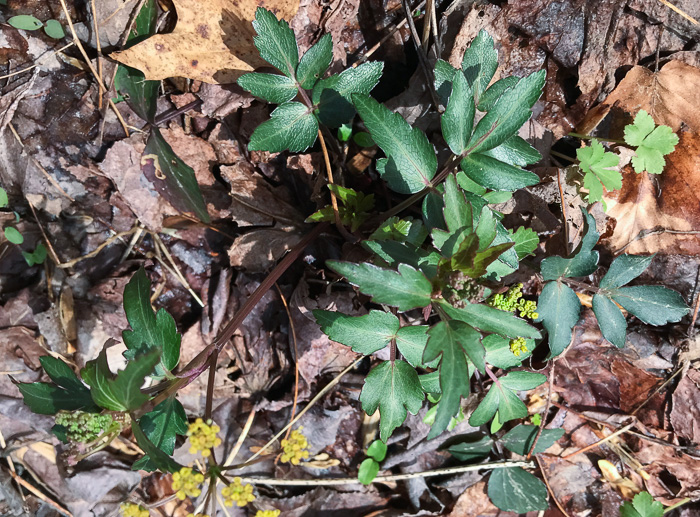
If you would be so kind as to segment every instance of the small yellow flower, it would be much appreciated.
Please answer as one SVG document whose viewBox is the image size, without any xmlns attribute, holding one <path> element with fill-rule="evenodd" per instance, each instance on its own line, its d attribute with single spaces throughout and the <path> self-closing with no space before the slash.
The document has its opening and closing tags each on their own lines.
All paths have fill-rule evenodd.
<svg viewBox="0 0 700 517">
<path fill-rule="evenodd" d="M 300 429 L 292 431 L 289 439 L 284 439 L 280 442 L 284 452 L 283 453 L 280 460 L 284 463 L 290 462 L 294 465 L 298 465 L 302 459 L 307 459 L 309 456 L 307 438 L 301 433 L 302 427 L 298 428 Z"/>
<path fill-rule="evenodd" d="M 149 517 L 149 511 L 138 504 L 125 502 L 120 505 L 120 510 L 123 517 Z"/>
<path fill-rule="evenodd" d="M 527 344 L 525 338 L 521 337 L 510 341 L 510 349 L 513 354 L 517 357 L 524 353 L 528 352 Z"/>
<path fill-rule="evenodd" d="M 186 433 L 190 440 L 191 446 L 189 450 L 190 454 L 194 454 L 201 450 L 202 452 L 202 457 L 206 458 L 211 455 L 211 449 L 221 444 L 221 440 L 217 435 L 221 428 L 210 420 L 205 423 L 201 418 L 197 418 L 195 422 L 190 424 Z"/>
<path fill-rule="evenodd" d="M 184 467 L 180 469 L 180 471 L 173 474 L 172 488 L 176 493 L 178 499 L 183 500 L 187 497 L 196 497 L 200 495 L 201 491 L 200 487 L 204 480 L 204 475 L 198 472 L 194 472 L 192 468 Z"/>
<path fill-rule="evenodd" d="M 255 513 L 255 517 L 277 517 L 281 514 L 280 510 L 258 510 L 256 514 Z"/>
<path fill-rule="evenodd" d="M 253 493 L 253 486 L 249 484 L 243 485 L 240 477 L 235 477 L 230 485 L 223 488 L 221 493 L 224 498 L 224 505 L 231 507 L 235 502 L 238 507 L 244 507 L 250 502 L 254 501 L 256 497 Z"/>
</svg>

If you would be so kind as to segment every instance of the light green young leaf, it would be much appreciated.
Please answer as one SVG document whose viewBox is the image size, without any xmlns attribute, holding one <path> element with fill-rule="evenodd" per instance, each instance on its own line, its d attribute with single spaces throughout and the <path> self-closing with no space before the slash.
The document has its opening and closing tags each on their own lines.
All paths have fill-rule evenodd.
<svg viewBox="0 0 700 517">
<path fill-rule="evenodd" d="M 344 276 L 353 284 L 357 286 L 362 293 L 372 296 L 374 302 L 394 306 L 403 311 L 424 307 L 431 303 L 432 286 L 423 273 L 408 265 L 402 263 L 398 267 L 398 272 L 387 269 L 383 269 L 368 263 L 355 263 L 335 261 L 327 261 L 328 267 L 337 273 Z"/>
<path fill-rule="evenodd" d="M 595 315 L 604 338 L 618 348 L 623 348 L 625 344 L 627 324 L 624 316 L 616 304 L 604 294 L 598 293 L 594 295 L 592 302 L 592 308 Z"/>
<path fill-rule="evenodd" d="M 633 169 L 638 173 L 645 171 L 651 174 L 661 174 L 665 165 L 664 156 L 672 153 L 679 141 L 678 137 L 669 126 L 663 125 L 656 127 L 653 119 L 645 110 L 640 110 L 635 117 L 634 124 L 626 126 L 624 130 L 626 143 L 636 148 L 636 155 L 632 160 Z"/>
<path fill-rule="evenodd" d="M 387 445 L 380 440 L 376 440 L 367 448 L 367 456 L 372 458 L 378 462 L 384 461 L 387 451 Z"/>
<path fill-rule="evenodd" d="M 323 332 L 332 340 L 352 348 L 353 351 L 366 355 L 374 353 L 388 345 L 395 339 L 400 326 L 398 318 L 390 313 L 374 310 L 363 316 L 349 316 L 338 312 L 316 309 L 313 313 Z"/>
<path fill-rule="evenodd" d="M 280 152 L 287 149 L 292 152 L 303 152 L 316 141 L 319 126 L 316 118 L 304 104 L 297 102 L 287 102 L 280 105 L 272 112 L 270 120 L 264 122 L 257 127 L 251 137 L 249 144 L 249 150 L 262 150 L 272 152 Z"/>
<path fill-rule="evenodd" d="M 307 51 L 301 59 L 297 68 L 296 75 L 297 80 L 303 89 L 312 89 L 316 83 L 328 68 L 332 60 L 333 48 L 333 42 L 330 34 L 326 34 Z"/>
<path fill-rule="evenodd" d="M 293 79 L 283 75 L 260 73 L 253 72 L 242 75 L 237 82 L 240 87 L 254 95 L 274 104 L 281 104 L 291 100 L 296 96 L 298 92 L 296 84 Z"/>
<path fill-rule="evenodd" d="M 517 135 L 512 136 L 500 145 L 492 149 L 485 151 L 479 154 L 485 155 L 514 166 L 523 167 L 537 162 L 542 158 L 540 153 L 525 140 Z"/>
<path fill-rule="evenodd" d="M 380 438 L 385 443 L 396 428 L 403 423 L 407 415 L 407 411 L 415 415 L 420 411 L 425 396 L 415 369 L 403 360 L 382 362 L 367 375 L 360 397 L 363 410 L 369 415 L 373 415 L 379 408 L 380 416 Z"/>
<path fill-rule="evenodd" d="M 473 124 L 475 109 L 472 93 L 463 74 L 456 74 L 454 79 L 452 91 L 445 111 L 441 117 L 441 125 L 443 137 L 454 154 L 459 156 L 465 150 L 470 135 L 473 128 Z"/>
<path fill-rule="evenodd" d="M 349 68 L 339 74 L 318 81 L 314 87 L 312 94 L 312 101 L 318 107 L 316 113 L 320 122 L 329 127 L 336 127 L 351 121 L 356 112 L 352 98 L 352 94 L 368 94 L 377 84 L 382 75 L 383 67 L 383 62 L 366 62 L 355 68 Z"/>
<path fill-rule="evenodd" d="M 289 77 L 293 79 L 299 62 L 298 49 L 294 32 L 285 20 L 278 20 L 272 12 L 258 6 L 253 26 L 257 33 L 254 39 L 254 43 L 263 59 Z"/>
<path fill-rule="evenodd" d="M 427 439 L 435 438 L 447 428 L 452 418 L 459 413 L 461 397 L 469 396 L 469 389 L 470 375 L 465 354 L 477 360 L 476 364 L 480 366 L 480 370 L 484 371 L 484 364 L 483 359 L 485 352 L 480 342 L 481 336 L 478 332 L 461 322 L 452 320 L 448 322 L 442 321 L 435 325 L 428 331 L 429 337 L 422 360 L 427 363 L 440 358 L 440 386 L 442 395 L 438 404 L 435 420 Z"/>
<path fill-rule="evenodd" d="M 466 201 L 464 193 L 457 185 L 456 179 L 454 174 L 449 174 L 446 179 L 444 184 L 443 205 L 442 211 L 446 227 L 449 231 L 438 228 L 434 229 L 432 233 L 433 243 L 437 249 L 441 250 L 445 256 L 451 256 L 457 249 L 467 234 L 472 232 L 473 226 L 473 209 L 471 204 Z"/>
<path fill-rule="evenodd" d="M 141 168 L 145 175 L 156 187 L 162 196 L 170 202 L 176 209 L 186 212 L 191 211 L 203 222 L 208 223 L 210 220 L 204 200 L 195 176 L 194 170 L 178 157 L 164 138 L 157 127 L 152 127 L 150 135 L 146 145 L 141 163 Z M 165 176 L 164 180 L 159 178 Z"/>
<path fill-rule="evenodd" d="M 534 173 L 509 164 L 487 155 L 479 153 L 471 153 L 461 161 L 460 166 L 462 171 L 471 179 L 478 184 L 491 190 L 513 191 L 540 183 L 539 177 Z"/>
<path fill-rule="evenodd" d="M 35 266 L 33 265 L 43 264 L 47 256 L 47 249 L 42 242 L 39 242 L 36 247 L 34 251 L 30 253 L 22 250 L 22 254 L 29 267 Z"/>
<path fill-rule="evenodd" d="M 382 161 L 383 176 L 392 190 L 403 194 L 416 193 L 429 185 L 437 170 L 437 160 L 435 152 L 424 133 L 417 128 L 412 128 L 398 113 L 394 113 L 367 95 L 355 94 L 352 97 L 356 108 L 375 142 L 388 155 L 388 161 Z"/>
<path fill-rule="evenodd" d="M 62 26 L 58 21 L 54 19 L 50 19 L 45 23 L 44 27 L 44 31 L 49 38 L 57 39 L 61 39 L 65 37 L 65 33 Z"/>
<path fill-rule="evenodd" d="M 591 203 L 602 200 L 603 186 L 609 191 L 621 189 L 622 183 L 622 177 L 621 173 L 613 168 L 618 166 L 619 160 L 619 156 L 613 153 L 605 151 L 604 146 L 594 139 L 589 147 L 584 147 L 577 149 L 577 157 L 580 162 L 579 166 L 585 174 L 584 179 L 584 187 L 589 191 L 587 200 Z"/>
<path fill-rule="evenodd" d="M 575 292 L 569 287 L 558 281 L 553 281 L 545 284 L 537 303 L 539 317 L 537 321 L 542 322 L 549 336 L 550 357 L 555 357 L 562 353 L 571 341 L 572 330 L 579 320 L 581 304 Z"/>
<path fill-rule="evenodd" d="M 498 146 L 516 134 L 518 130 L 531 116 L 531 109 L 541 94 L 545 79 L 545 71 L 541 70 L 522 79 L 511 88 L 506 90 L 499 98 L 492 109 L 478 122 L 470 139 L 468 146 L 470 153 L 483 152 Z"/>
<path fill-rule="evenodd" d="M 489 478 L 487 490 L 489 498 L 500 510 L 523 514 L 533 511 L 543 511 L 548 509 L 546 485 L 534 475 L 519 467 L 495 469 Z"/>
<path fill-rule="evenodd" d="M 626 501 L 620 506 L 620 517 L 662 517 L 664 514 L 664 510 L 663 505 L 659 502 L 654 500 L 650 493 L 645 491 L 635 495 L 632 502 Z"/>
<path fill-rule="evenodd" d="M 141 417 L 139 424 L 145 436 L 160 450 L 169 455 L 173 455 L 177 435 L 185 435 L 188 429 L 186 413 L 181 403 L 176 398 L 172 397 L 160 403 L 151 411 Z M 156 462 L 147 454 L 132 464 L 132 470 L 143 470 L 152 472 L 158 469 Z"/>
<path fill-rule="evenodd" d="M 520 337 L 531 338 L 540 338 L 541 334 L 537 329 L 513 314 L 482 304 L 468 304 L 462 308 L 456 308 L 444 301 L 439 304 L 449 317 L 466 323 L 471 326 L 484 332 L 497 334 L 505 337 L 514 338 Z"/>
<path fill-rule="evenodd" d="M 537 233 L 530 228 L 524 227 L 519 227 L 511 236 L 515 244 L 513 248 L 517 254 L 518 260 L 521 260 L 535 251 L 539 244 L 539 237 Z"/>
<path fill-rule="evenodd" d="M 8 196 L 6 190 L 1 187 L 0 188 L 0 208 L 4 208 L 4 207 L 8 206 Z"/>
<path fill-rule="evenodd" d="M 624 254 L 614 259 L 608 271 L 599 284 L 600 289 L 612 289 L 623 286 L 639 276 L 650 265 L 655 255 L 645 256 L 640 256 Z"/>
<path fill-rule="evenodd" d="M 24 30 L 36 30 L 42 27 L 43 23 L 35 17 L 30 15 L 19 15 L 9 18 L 7 21 L 8 24 L 17 29 Z"/>
<path fill-rule="evenodd" d="M 11 226 L 9 226 L 4 229 L 4 234 L 6 239 L 11 243 L 16 245 L 20 245 L 24 242 L 24 238 L 22 234 L 15 228 Z"/>
<path fill-rule="evenodd" d="M 677 292 L 662 286 L 646 286 L 623 287 L 608 291 L 610 297 L 625 309 L 645 323 L 658 326 L 678 321 L 689 312 L 689 308 L 685 303 L 681 295 Z"/>
<path fill-rule="evenodd" d="M 365 459 L 360 465 L 358 472 L 358 481 L 364 485 L 368 485 L 372 483 L 376 477 L 379 471 L 380 467 L 379 463 L 371 457 Z"/>
<path fill-rule="evenodd" d="M 479 104 L 481 95 L 487 88 L 498 66 L 498 54 L 494 46 L 494 42 L 491 36 L 486 31 L 482 29 L 466 50 L 462 62 L 462 71 L 473 93 L 475 103 Z"/>
</svg>

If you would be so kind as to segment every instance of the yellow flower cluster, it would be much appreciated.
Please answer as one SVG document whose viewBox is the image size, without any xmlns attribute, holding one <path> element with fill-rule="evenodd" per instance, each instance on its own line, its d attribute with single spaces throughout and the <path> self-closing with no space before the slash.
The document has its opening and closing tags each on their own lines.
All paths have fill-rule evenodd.
<svg viewBox="0 0 700 517">
<path fill-rule="evenodd" d="M 258 510 L 255 516 L 256 517 L 277 517 L 281 514 L 280 510 Z"/>
<path fill-rule="evenodd" d="M 138 504 L 132 503 L 127 503 L 120 504 L 120 510 L 123 517 L 149 517 L 149 511 Z"/>
<path fill-rule="evenodd" d="M 205 423 L 201 418 L 197 418 L 195 422 L 190 424 L 186 433 L 190 440 L 191 446 L 189 450 L 190 454 L 194 454 L 201 450 L 204 458 L 210 457 L 211 449 L 221 444 L 221 440 L 217 435 L 221 428 L 210 420 Z"/>
<path fill-rule="evenodd" d="M 230 485 L 223 488 L 221 493 L 224 498 L 224 505 L 231 507 L 234 503 L 239 507 L 244 507 L 250 502 L 254 501 L 256 497 L 253 493 L 253 486 L 249 484 L 243 485 L 240 477 L 235 477 Z"/>
<path fill-rule="evenodd" d="M 513 354 L 517 357 L 524 353 L 528 352 L 527 344 L 525 338 L 521 337 L 510 341 L 510 349 Z"/>
<path fill-rule="evenodd" d="M 537 312 L 537 303 L 534 301 L 524 300 L 520 300 L 517 307 L 520 317 L 527 317 L 532 319 L 536 319 L 540 316 Z"/>
<path fill-rule="evenodd" d="M 489 300 L 488 304 L 493 307 L 510 312 L 518 312 L 521 317 L 527 317 L 533 319 L 538 318 L 537 307 L 536 302 L 522 299 L 522 292 L 523 284 L 520 283 L 513 286 L 505 293 L 495 295 Z"/>
<path fill-rule="evenodd" d="M 284 463 L 290 462 L 294 465 L 298 465 L 302 459 L 307 459 L 309 456 L 307 438 L 301 433 L 302 427 L 297 430 L 292 431 L 289 438 L 281 440 L 281 445 L 284 451 L 280 460 Z"/>
<path fill-rule="evenodd" d="M 178 499 L 183 500 L 187 497 L 198 497 L 201 493 L 201 489 L 200 487 L 204 480 L 204 475 L 198 472 L 194 472 L 192 468 L 186 467 L 182 467 L 180 471 L 173 474 L 172 488 L 176 493 Z"/>
</svg>

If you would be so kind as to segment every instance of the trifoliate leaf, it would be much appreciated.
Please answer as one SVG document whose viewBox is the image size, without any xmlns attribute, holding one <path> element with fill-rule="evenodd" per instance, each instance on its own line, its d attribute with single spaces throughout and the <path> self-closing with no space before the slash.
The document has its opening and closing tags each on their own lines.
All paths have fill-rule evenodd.
<svg viewBox="0 0 700 517">
<path fill-rule="evenodd" d="M 548 509 L 546 485 L 534 475 L 519 467 L 495 469 L 489 478 L 487 491 L 490 500 L 501 510 L 522 514 L 533 511 L 543 511 Z"/>
<path fill-rule="evenodd" d="M 653 325 L 663 325 L 670 322 L 677 322 L 690 311 L 679 293 L 675 291 L 662 286 L 645 286 L 624 287 L 608 291 L 611 298 L 629 312 L 645 323 Z"/>
<path fill-rule="evenodd" d="M 335 261 L 328 261 L 327 265 L 334 271 L 344 276 L 353 284 L 357 286 L 362 293 L 370 295 L 375 303 L 381 303 L 397 307 L 402 311 L 428 306 L 431 302 L 432 286 L 423 273 L 406 264 L 399 264 L 398 272 L 387 269 L 383 269 L 368 263 L 355 263 Z"/>
<path fill-rule="evenodd" d="M 428 342 L 423 357 L 423 362 L 430 362 L 440 357 L 440 386 L 442 395 L 438 404 L 435 421 L 431 428 L 428 439 L 436 437 L 448 427 L 452 418 L 459 413 L 461 397 L 469 396 L 470 375 L 465 354 L 476 359 L 475 364 L 480 365 L 480 370 L 485 371 L 483 359 L 485 354 L 484 349 L 480 342 L 481 336 L 478 332 L 462 322 L 452 320 L 448 322 L 441 321 L 430 329 Z"/>
<path fill-rule="evenodd" d="M 642 492 L 636 495 L 635 495 L 632 502 L 627 501 L 622 504 L 620 508 L 620 517 L 662 517 L 664 514 L 664 506 L 659 502 L 654 500 L 652 496 L 647 492 Z"/>
<path fill-rule="evenodd" d="M 475 109 L 472 93 L 463 74 L 456 74 L 454 79 L 452 91 L 445 111 L 441 117 L 441 125 L 443 137 L 452 151 L 456 155 L 460 155 L 465 149 L 473 128 L 473 124 Z"/>
<path fill-rule="evenodd" d="M 390 313 L 374 310 L 367 315 L 353 317 L 338 312 L 316 309 L 313 313 L 323 332 L 332 340 L 350 347 L 354 351 L 365 355 L 369 355 L 387 346 L 395 338 L 400 326 L 398 318 Z"/>
<path fill-rule="evenodd" d="M 411 244 L 388 240 L 381 240 L 379 241 L 364 241 L 363 246 L 370 250 L 385 263 L 380 265 L 385 265 L 391 268 L 397 268 L 399 263 L 408 264 L 421 271 L 429 278 L 434 277 L 437 272 L 437 267 L 441 257 L 436 251 L 426 251 Z"/>
<path fill-rule="evenodd" d="M 160 450 L 169 455 L 173 454 L 177 435 L 185 435 L 188 429 L 186 413 L 181 403 L 176 398 L 172 397 L 160 403 L 151 411 L 141 417 L 139 424 L 145 436 Z M 133 464 L 132 470 L 143 470 L 151 472 L 159 468 L 147 453 Z"/>
<path fill-rule="evenodd" d="M 558 281 L 553 281 L 545 284 L 537 303 L 539 317 L 537 321 L 542 322 L 549 336 L 550 357 L 555 357 L 562 353 L 571 341 L 572 330 L 579 320 L 581 304 L 575 292 L 564 284 Z"/>
<path fill-rule="evenodd" d="M 382 441 L 386 442 L 396 428 L 404 422 L 408 412 L 416 415 L 421 408 L 424 396 L 417 373 L 414 368 L 403 360 L 383 362 L 372 370 L 367 376 L 360 397 L 363 410 L 369 415 L 373 415 L 379 408 L 380 416 L 380 437 Z"/>
<path fill-rule="evenodd" d="M 318 121 L 304 104 L 297 102 L 287 102 L 280 105 L 272 112 L 270 120 L 264 122 L 257 127 L 251 137 L 249 144 L 249 150 L 262 150 L 272 152 L 280 152 L 288 149 L 291 153 L 304 151 L 314 143 L 317 137 L 318 129 Z"/>
<path fill-rule="evenodd" d="M 513 87 L 519 82 L 520 78 L 515 76 L 509 76 L 494 82 L 481 96 L 477 107 L 481 112 L 486 112 L 492 109 L 496 102 L 506 90 Z"/>
<path fill-rule="evenodd" d="M 365 95 L 355 94 L 352 101 L 375 142 L 388 155 L 388 160 L 376 165 L 384 169 L 379 171 L 391 189 L 397 192 L 406 194 L 418 192 L 429 185 L 437 170 L 437 158 L 434 150 L 424 133 L 417 128 L 413 128 L 397 113 L 393 113 L 387 108 L 373 99 Z"/>
<path fill-rule="evenodd" d="M 307 89 L 312 89 L 318 80 L 328 68 L 332 60 L 333 48 L 333 42 L 330 34 L 325 34 L 321 39 L 308 50 L 301 59 L 297 68 L 296 75 L 297 80 L 302 88 Z"/>
<path fill-rule="evenodd" d="M 456 319 L 465 323 L 484 332 L 493 333 L 506 337 L 515 338 L 519 337 L 532 338 L 537 338 L 541 337 L 540 332 L 525 321 L 517 317 L 512 313 L 504 311 L 482 304 L 468 304 L 464 307 L 460 308 L 455 308 L 443 300 L 440 305 L 450 318 Z"/>
<path fill-rule="evenodd" d="M 538 162 L 542 158 L 540 153 L 525 140 L 518 135 L 514 135 L 498 146 L 492 149 L 480 153 L 511 165 L 522 167 Z"/>
<path fill-rule="evenodd" d="M 622 184 L 622 177 L 621 172 L 612 168 L 617 167 L 619 160 L 619 156 L 613 153 L 605 151 L 604 146 L 594 139 L 589 147 L 585 147 L 577 149 L 577 157 L 580 162 L 579 166 L 585 174 L 584 179 L 584 188 L 588 189 L 588 201 L 591 203 L 602 200 L 603 186 L 609 191 L 621 189 Z"/>
<path fill-rule="evenodd" d="M 283 75 L 262 73 L 249 73 L 241 76 L 237 82 L 239 86 L 253 95 L 261 98 L 270 103 L 279 104 L 292 100 L 298 93 L 297 86 L 293 79 Z"/>
<path fill-rule="evenodd" d="M 316 113 L 321 123 L 329 127 L 337 127 L 350 121 L 356 112 L 353 105 L 352 94 L 368 94 L 376 85 L 381 77 L 383 69 L 383 62 L 366 62 L 355 68 L 349 68 L 337 75 L 318 81 L 314 87 L 312 95 L 313 104 L 318 108 Z"/>
<path fill-rule="evenodd" d="M 664 156 L 670 154 L 675 148 L 679 141 L 678 137 L 669 126 L 663 125 L 656 127 L 653 119 L 645 110 L 640 110 L 635 117 L 634 124 L 626 126 L 624 131 L 626 143 L 636 148 L 636 155 L 632 160 L 633 169 L 638 173 L 645 171 L 651 174 L 661 174 L 665 165 Z"/>
<path fill-rule="evenodd" d="M 599 238 L 594 217 L 587 213 L 582 207 L 582 212 L 585 224 L 584 235 L 576 249 L 575 249 L 571 258 L 556 257 L 549 257 L 543 260 L 541 264 L 541 271 L 542 275 L 545 280 L 553 280 L 563 277 L 569 277 L 586 276 L 593 273 L 597 268 L 599 257 L 599 253 L 592 250 Z"/>
<path fill-rule="evenodd" d="M 299 62 L 298 49 L 294 32 L 285 20 L 278 20 L 272 12 L 258 6 L 253 26 L 257 33 L 254 39 L 255 45 L 263 59 L 289 77 L 293 78 Z"/>
<path fill-rule="evenodd" d="M 520 424 L 512 429 L 499 440 L 505 447 L 516 454 L 523 456 L 528 454 L 538 432 L 538 427 L 530 425 L 526 425 Z M 544 452 L 564 435 L 564 429 L 558 428 L 556 429 L 543 429 L 541 434 L 533 451 L 533 454 L 539 454 Z"/>
<path fill-rule="evenodd" d="M 486 31 L 482 29 L 471 43 L 465 52 L 462 63 L 462 71 L 473 93 L 474 101 L 478 104 L 480 100 L 481 94 L 485 91 L 493 76 L 498 66 L 498 53 L 494 47 L 494 42 L 491 36 Z"/>
<path fill-rule="evenodd" d="M 477 124 L 469 141 L 468 148 L 471 153 L 483 152 L 498 146 L 516 134 L 519 129 L 531 116 L 531 109 L 541 94 L 545 79 L 545 71 L 541 70 L 522 79 L 511 88 L 506 90 L 496 102 L 494 106 Z"/>
<path fill-rule="evenodd" d="M 614 259 L 608 271 L 599 284 L 600 289 L 608 289 L 620 287 L 628 283 L 639 276 L 651 263 L 654 257 L 653 255 L 649 256 L 640 256 L 623 254 Z"/>
<path fill-rule="evenodd" d="M 519 227 L 511 236 L 515 244 L 513 248 L 517 254 L 518 260 L 521 260 L 535 251 L 539 244 L 539 237 L 537 233 L 530 228 L 524 227 Z"/>
<path fill-rule="evenodd" d="M 483 187 L 494 190 L 513 191 L 540 183 L 539 177 L 534 173 L 509 164 L 487 155 L 479 153 L 471 153 L 461 161 L 460 166 L 461 170 L 472 180 Z"/>
<path fill-rule="evenodd" d="M 604 294 L 598 293 L 594 295 L 592 302 L 592 308 L 595 315 L 604 338 L 618 348 L 623 348 L 625 344 L 627 324 L 624 316 L 616 304 Z"/>
<path fill-rule="evenodd" d="M 128 359 L 133 359 L 135 355 L 149 349 L 157 349 L 162 351 L 162 358 L 163 366 L 168 370 L 173 370 L 179 363 L 181 336 L 177 331 L 174 319 L 163 307 L 155 314 L 150 304 L 150 283 L 144 269 L 140 268 L 133 276 L 125 288 L 124 293 L 124 309 L 129 323 L 132 329 L 123 331 L 122 336 L 125 344 L 129 350 L 125 355 Z"/>
</svg>

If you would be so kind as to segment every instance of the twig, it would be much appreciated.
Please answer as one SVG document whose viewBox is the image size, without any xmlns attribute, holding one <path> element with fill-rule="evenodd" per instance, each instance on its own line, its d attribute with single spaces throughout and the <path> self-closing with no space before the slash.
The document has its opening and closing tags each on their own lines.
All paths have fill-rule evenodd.
<svg viewBox="0 0 700 517">
<path fill-rule="evenodd" d="M 530 460 L 536 447 L 536 445 L 541 435 L 546 424 L 547 417 L 551 406 L 552 392 L 553 387 L 554 375 L 555 360 L 552 360 L 550 366 L 549 378 L 548 385 L 548 394 L 546 406 L 543 415 L 541 419 L 540 426 L 526 457 L 527 460 Z"/>
<path fill-rule="evenodd" d="M 683 366 L 681 365 L 673 374 L 656 389 L 638 406 L 629 414 L 633 416 L 648 403 L 651 399 L 668 385 L 677 375 L 683 371 Z"/>
<path fill-rule="evenodd" d="M 562 457 L 562 459 L 567 459 L 577 455 L 581 453 L 586 452 L 599 446 L 628 431 L 637 424 L 635 418 L 631 423 L 621 428 L 600 440 L 583 448 Z"/>
<path fill-rule="evenodd" d="M 621 248 L 613 251 L 613 255 L 616 256 L 621 253 L 638 240 L 641 240 L 649 236 L 666 233 L 674 235 L 696 235 L 700 234 L 700 230 L 688 230 L 686 231 L 669 229 L 661 227 L 657 227 L 650 229 L 642 229 L 637 235 Z"/>
<path fill-rule="evenodd" d="M 29 206 L 36 221 L 48 249 L 50 253 L 55 264 L 60 264 L 60 260 L 57 255 L 54 248 L 53 248 L 52 244 L 44 230 L 43 226 L 40 221 L 33 205 L 29 199 L 27 199 L 27 203 Z"/>
<path fill-rule="evenodd" d="M 97 14 L 95 4 L 95 0 L 91 0 L 91 7 L 93 15 L 94 28 L 95 34 L 96 42 L 98 73 L 98 79 L 101 83 L 103 77 L 102 54 L 101 44 L 98 25 Z M 98 109 L 102 109 L 102 95 L 101 92 L 98 96 Z"/>
<path fill-rule="evenodd" d="M 419 63 L 423 71 L 434 108 L 439 111 L 439 107 L 440 103 L 435 90 L 434 82 L 434 78 L 431 67 L 429 65 L 425 51 L 421 44 L 412 16 L 409 5 L 407 0 L 402 0 L 402 4 L 416 51 L 419 59 Z"/>
<path fill-rule="evenodd" d="M 428 49 L 428 45 L 433 16 L 435 8 L 435 0 L 428 0 L 425 13 L 424 20 L 423 30 L 421 43 L 424 49 Z"/>
<path fill-rule="evenodd" d="M 565 517 L 569 517 L 569 514 L 565 510 L 554 493 L 548 481 L 546 474 L 539 457 L 535 456 L 538 465 L 544 481 L 547 488 L 553 500 L 561 512 Z"/>
<path fill-rule="evenodd" d="M 536 465 L 532 462 L 522 461 L 506 461 L 508 462 L 487 463 L 483 464 L 458 466 L 419 472 L 375 477 L 372 483 L 382 483 L 455 474 L 480 470 L 492 470 L 500 468 L 512 468 L 517 467 L 533 469 Z M 280 486 L 340 486 L 345 485 L 360 484 L 357 478 L 345 478 L 307 479 L 284 479 L 249 477 L 241 477 L 241 482 L 257 485 Z"/>
<path fill-rule="evenodd" d="M 12 77 L 24 73 L 37 67 L 45 59 L 63 51 L 69 48 L 75 44 L 74 42 L 70 42 L 62 47 L 49 53 L 48 52 L 39 57 L 35 62 L 35 63 L 28 67 L 5 75 L 0 76 L 0 80 Z"/>
<path fill-rule="evenodd" d="M 288 317 L 293 342 L 295 373 L 295 380 L 293 402 L 290 420 L 293 420 L 295 416 L 298 398 L 299 379 L 298 356 L 297 338 L 293 318 L 286 299 L 277 283 L 275 285 L 282 301 Z M 289 437 L 292 428 L 289 428 L 285 437 L 285 439 Z"/>
<path fill-rule="evenodd" d="M 69 517 L 73 517 L 72 513 L 51 499 L 47 497 L 39 490 L 31 484 L 12 471 L 9 471 L 14 481 L 18 483 L 34 494 L 37 497 L 41 500 L 47 503 L 59 512 Z"/>
<path fill-rule="evenodd" d="M 700 24 L 699 22 L 689 15 L 683 11 L 666 0 L 657 0 L 678 14 L 692 23 L 696 25 Z"/>
<path fill-rule="evenodd" d="M 112 244 L 114 241 L 130 235 L 140 229 L 140 226 L 136 226 L 127 231 L 118 233 L 107 239 L 106 241 L 99 245 L 92 251 L 82 256 L 67 262 L 56 264 L 57 267 L 64 269 L 72 267 L 82 261 L 95 256 L 101 252 L 106 247 Z"/>
<path fill-rule="evenodd" d="M 328 185 L 334 185 L 332 169 L 329 156 L 324 137 L 320 128 L 318 131 L 318 137 L 321 144 L 323 154 L 327 172 Z M 342 232 L 344 229 L 340 217 L 337 200 L 335 193 L 332 189 L 330 189 L 331 195 L 331 202 L 334 213 L 336 227 Z"/>
<path fill-rule="evenodd" d="M 171 265 L 177 278 L 193 297 L 202 308 L 204 304 L 200 297 L 196 294 L 180 270 L 169 251 L 158 234 L 154 232 L 150 232 L 156 242 L 160 247 Z"/>
</svg>

